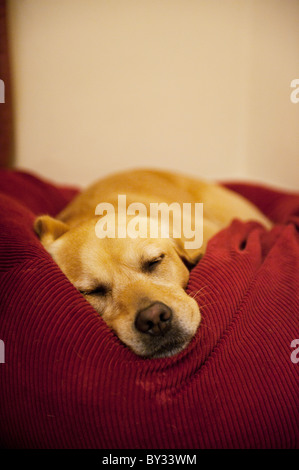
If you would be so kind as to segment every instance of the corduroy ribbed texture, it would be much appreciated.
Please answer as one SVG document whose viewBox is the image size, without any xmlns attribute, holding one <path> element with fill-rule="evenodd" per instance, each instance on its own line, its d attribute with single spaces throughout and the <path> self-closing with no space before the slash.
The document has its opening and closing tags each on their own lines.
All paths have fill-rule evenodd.
<svg viewBox="0 0 299 470">
<path fill-rule="evenodd" d="M 298 398 L 299 363 L 293 363 L 290 357 L 292 340 L 299 337 L 299 251 L 298 236 L 299 214 L 299 195 L 283 193 L 252 185 L 228 185 L 253 200 L 277 223 L 269 234 L 259 224 L 234 222 L 210 241 L 206 255 L 191 273 L 188 291 L 200 304 L 203 322 L 189 347 L 178 355 L 167 359 L 145 360 L 135 355 L 119 341 L 93 309 L 69 282 L 41 245 L 31 227 L 36 214 L 47 212 L 54 215 L 74 196 L 76 190 L 59 188 L 24 172 L 2 171 L 0 182 L 0 303 L 0 338 L 5 343 L 5 363 L 0 365 L 0 442 L 2 447 L 41 448 L 142 448 L 146 449 L 245 448 L 294 448 L 298 446 L 299 423 Z"/>
</svg>

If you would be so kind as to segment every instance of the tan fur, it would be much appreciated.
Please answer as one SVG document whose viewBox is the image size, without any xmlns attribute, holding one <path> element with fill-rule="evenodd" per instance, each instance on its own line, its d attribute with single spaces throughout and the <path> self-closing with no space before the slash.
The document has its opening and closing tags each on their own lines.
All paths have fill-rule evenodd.
<svg viewBox="0 0 299 470">
<path fill-rule="evenodd" d="M 185 291 L 189 276 L 188 266 L 194 265 L 205 252 L 208 240 L 220 230 L 227 226 L 235 218 L 245 221 L 253 219 L 270 229 L 271 223 L 257 208 L 240 196 L 218 185 L 163 171 L 145 170 L 134 170 L 113 175 L 97 182 L 79 195 L 54 219 L 46 215 L 38 217 L 35 222 L 35 229 L 43 244 L 68 278 L 93 306 L 124 343 L 137 354 L 150 357 L 164 357 L 178 352 L 186 346 L 194 335 L 200 323 L 200 313 L 197 303 Z M 156 202 L 203 203 L 204 213 L 203 246 L 199 249 L 187 251 L 184 247 L 185 239 L 163 238 L 154 239 L 110 238 L 98 239 L 95 234 L 95 226 L 99 216 L 95 216 L 96 205 L 103 202 L 112 203 L 117 211 L 117 199 L 119 194 L 127 196 L 127 205 L 135 202 L 144 203 L 148 209 L 150 203 Z M 157 337 L 137 331 L 135 324 L 136 313 L 152 304 L 154 302 L 162 302 L 173 311 L 172 330 L 166 334 Z M 145 272 L 143 263 L 158 258 L 162 253 L 164 257 L 151 272 Z M 108 292 L 89 293 L 103 284 Z"/>
</svg>

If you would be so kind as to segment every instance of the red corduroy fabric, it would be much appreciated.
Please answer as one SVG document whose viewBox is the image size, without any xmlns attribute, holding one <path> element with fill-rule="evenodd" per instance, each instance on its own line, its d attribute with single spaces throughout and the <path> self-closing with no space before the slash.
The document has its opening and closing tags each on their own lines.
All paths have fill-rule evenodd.
<svg viewBox="0 0 299 470">
<path fill-rule="evenodd" d="M 298 242 L 299 196 L 252 185 L 228 185 L 255 201 L 275 222 L 275 226 L 269 234 L 259 224 L 234 222 L 210 241 L 206 255 L 191 273 L 188 292 L 197 299 L 202 311 L 202 323 L 194 339 L 186 350 L 173 358 L 145 360 L 135 355 L 118 340 L 92 308 L 69 282 L 41 245 L 31 228 L 35 215 L 47 212 L 54 215 L 75 195 L 75 189 L 63 189 L 24 172 L 2 170 L 0 182 L 0 299 L 1 303 L 0 338 L 5 343 L 5 363 L 0 365 L 0 442 L 2 447 L 35 448 L 124 448 L 163 449 L 228 448 L 294 448 L 298 446 L 298 392 L 299 364 L 291 361 L 291 341 L 299 337 L 299 246 Z"/>
</svg>

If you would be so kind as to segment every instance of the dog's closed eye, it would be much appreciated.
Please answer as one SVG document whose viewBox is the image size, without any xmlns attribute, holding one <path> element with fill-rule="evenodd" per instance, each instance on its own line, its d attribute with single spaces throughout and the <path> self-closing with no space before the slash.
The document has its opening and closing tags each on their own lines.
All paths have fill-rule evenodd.
<svg viewBox="0 0 299 470">
<path fill-rule="evenodd" d="M 110 291 L 111 290 L 110 287 L 104 284 L 101 284 L 91 290 L 80 290 L 78 291 L 84 295 L 95 295 L 103 297 L 107 295 Z"/>
<path fill-rule="evenodd" d="M 143 271 L 147 272 L 151 272 L 155 270 L 155 269 L 162 261 L 165 257 L 165 254 L 162 253 L 162 254 L 158 256 L 144 262 L 143 261 L 142 267 Z"/>
</svg>

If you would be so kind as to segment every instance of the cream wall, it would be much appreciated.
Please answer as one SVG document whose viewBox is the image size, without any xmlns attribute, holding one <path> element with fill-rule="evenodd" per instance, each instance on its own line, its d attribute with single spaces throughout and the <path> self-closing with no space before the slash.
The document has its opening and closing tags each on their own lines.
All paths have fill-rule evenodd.
<svg viewBox="0 0 299 470">
<path fill-rule="evenodd" d="M 83 186 L 104 174 L 127 167 L 150 166 L 169 168 L 210 178 L 255 180 L 286 188 L 299 189 L 299 105 L 290 101 L 290 82 L 299 76 L 299 0 L 8 0 L 13 65 L 16 121 L 16 156 L 19 167 L 26 168 L 55 181 L 76 184 Z"/>
</svg>

